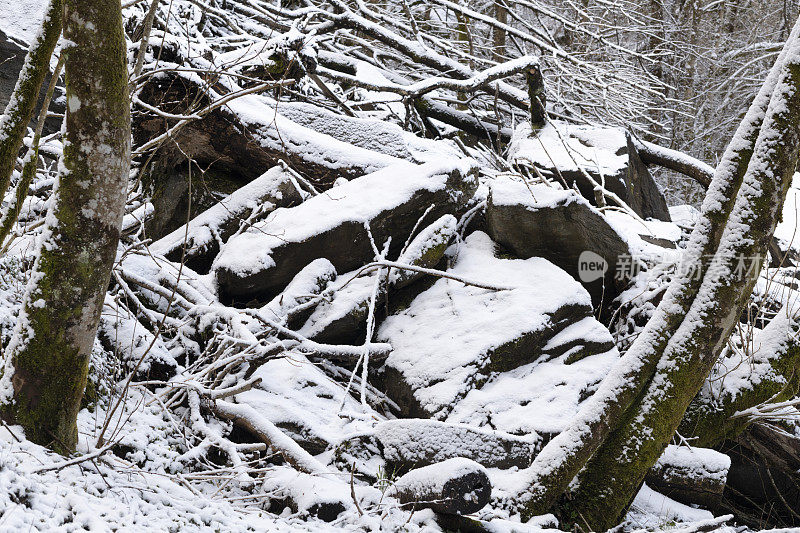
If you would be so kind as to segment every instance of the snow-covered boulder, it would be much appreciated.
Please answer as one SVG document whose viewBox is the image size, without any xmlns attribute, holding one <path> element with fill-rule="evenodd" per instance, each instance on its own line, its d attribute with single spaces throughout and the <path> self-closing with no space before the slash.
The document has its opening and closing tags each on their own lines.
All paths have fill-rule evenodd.
<svg viewBox="0 0 800 533">
<path fill-rule="evenodd" d="M 673 499 L 686 504 L 698 504 L 710 510 L 716 510 L 720 504 L 731 464 L 730 457 L 717 451 L 706 448 L 672 445 L 668 445 L 662 455 L 648 473 L 645 481 L 652 488 Z"/>
<path fill-rule="evenodd" d="M 252 373 L 254 378 L 261 378 L 261 382 L 248 391 L 236 395 L 236 403 L 248 405 L 285 433 L 312 455 L 319 454 L 341 440 L 341 436 L 365 431 L 370 426 L 367 422 L 340 417 L 340 408 L 346 412 L 358 412 L 361 404 L 317 365 L 299 353 L 290 357 L 269 360 Z"/>
<path fill-rule="evenodd" d="M 185 250 L 186 264 L 198 273 L 207 273 L 213 259 L 220 249 L 220 243 L 225 241 L 230 237 L 245 223 L 251 223 L 264 218 L 278 207 L 286 207 L 301 203 L 304 197 L 291 174 L 280 166 L 275 166 L 259 177 L 234 192 L 207 210 L 194 217 L 187 225 L 183 225 L 151 245 L 151 251 L 164 255 L 172 261 L 181 261 Z"/>
<path fill-rule="evenodd" d="M 412 504 L 417 508 L 429 508 L 439 513 L 464 515 L 477 512 L 490 502 L 491 490 L 491 482 L 484 468 L 479 464 L 467 458 L 453 458 L 439 463 L 413 470 L 396 480 L 389 492 L 403 504 Z"/>
<path fill-rule="evenodd" d="M 477 189 L 476 168 L 471 160 L 416 165 L 404 162 L 348 182 L 310 199 L 298 206 L 274 211 L 265 221 L 256 224 L 247 231 L 231 239 L 216 259 L 213 267 L 222 298 L 227 300 L 272 297 L 286 285 L 296 273 L 314 259 L 326 257 L 340 273 L 351 271 L 373 260 L 375 256 L 367 229 L 369 227 L 377 247 L 381 249 L 388 238 L 392 238 L 388 257 L 397 257 L 405 241 L 422 214 L 433 204 L 428 215 L 431 219 L 461 210 Z"/>
<path fill-rule="evenodd" d="M 566 395 L 562 408 L 574 409 L 583 390 L 600 379 L 599 367 L 609 365 L 617 355 L 609 332 L 593 318 L 589 294 L 564 271 L 543 258 L 501 259 L 495 256 L 495 243 L 483 232 L 474 232 L 462 244 L 450 273 L 473 280 L 511 288 L 507 290 L 492 290 L 465 285 L 455 280 L 443 278 L 415 298 L 407 308 L 387 318 L 378 331 L 378 338 L 394 347 L 385 364 L 384 377 L 386 392 L 400 407 L 405 416 L 449 420 L 471 393 L 482 390 L 504 375 L 544 367 L 543 383 L 554 386 L 554 390 L 535 384 L 535 378 L 521 390 L 513 384 L 503 391 L 510 403 L 528 405 L 537 395 L 552 398 L 563 391 Z M 478 426 L 496 423 L 483 406 L 473 406 L 472 414 L 483 419 L 475 421 Z M 562 379 L 552 384 L 549 367 L 558 367 Z M 570 381 L 573 376 L 575 381 L 560 389 L 556 386 L 559 381 Z M 532 432 L 507 429 L 496 425 L 501 430 L 518 434 Z M 610 351 L 612 355 L 599 359 L 595 356 Z M 466 419 L 457 422 L 474 422 Z"/>
<path fill-rule="evenodd" d="M 458 457 L 468 458 L 486 467 L 509 468 L 513 467 L 524 468 L 528 467 L 534 455 L 538 451 L 539 435 L 518 436 L 491 429 L 424 419 L 400 419 L 384 421 L 376 425 L 374 435 L 383 447 L 383 456 L 394 467 L 401 469 L 425 466 Z"/>
<path fill-rule="evenodd" d="M 320 303 L 300 330 L 301 334 L 318 342 L 351 344 L 363 341 L 369 306 L 374 293 L 376 304 L 383 302 L 387 292 L 407 287 L 426 274 L 418 271 L 398 269 L 393 269 L 384 284 L 383 279 L 375 288 L 375 276 L 384 274 L 376 270 L 357 278 L 358 272 L 352 272 L 339 276 L 331 285 L 328 290 L 333 291 L 333 297 Z M 448 214 L 441 217 L 416 235 L 401 254 L 396 262 L 423 268 L 431 268 L 436 266 L 444 256 L 448 244 L 455 234 L 457 222 L 453 215 Z"/>
<path fill-rule="evenodd" d="M 417 163 L 430 162 L 444 157 L 457 158 L 463 157 L 463 153 L 448 141 L 438 141 L 419 137 L 395 124 L 374 118 L 350 117 L 311 104 L 300 102 L 281 102 L 278 108 L 281 114 L 288 119 L 300 125 L 330 136 L 337 140 L 351 144 L 357 147 Z"/>
<path fill-rule="evenodd" d="M 669 221 L 670 217 L 665 198 L 640 158 L 628 135 L 623 130 L 616 128 L 568 124 L 560 121 L 550 121 L 543 128 L 534 132 L 529 123 L 523 122 L 515 129 L 509 148 L 509 160 L 513 165 L 534 166 L 542 173 L 558 181 L 564 180 L 571 188 L 575 184 L 584 196 L 594 201 L 595 187 L 592 180 L 618 196 L 644 218 L 653 218 Z"/>
<path fill-rule="evenodd" d="M 634 260 L 626 240 L 611 226 L 600 212 L 574 191 L 557 189 L 543 184 L 528 185 L 508 177 L 500 177 L 491 182 L 486 214 L 488 231 L 494 240 L 520 258 L 543 257 L 557 265 L 582 283 L 590 293 L 595 305 L 610 303 L 624 288 L 632 269 L 626 267 Z"/>
</svg>

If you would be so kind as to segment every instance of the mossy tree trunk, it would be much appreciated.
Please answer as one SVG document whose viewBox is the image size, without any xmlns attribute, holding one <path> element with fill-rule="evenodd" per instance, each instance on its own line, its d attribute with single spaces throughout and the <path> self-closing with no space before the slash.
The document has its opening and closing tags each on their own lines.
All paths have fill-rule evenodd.
<svg viewBox="0 0 800 533">
<path fill-rule="evenodd" d="M 628 409 L 622 422 L 597 450 L 578 477 L 578 486 L 563 508 L 565 519 L 594 530 L 605 530 L 617 524 L 623 517 L 646 475 L 675 433 L 690 403 L 700 389 L 727 342 L 753 289 L 797 165 L 800 148 L 800 42 L 795 31 L 786 46 L 786 55 L 744 179 L 718 248 L 703 278 L 702 285 L 688 312 L 664 349 L 655 374 L 639 399 Z M 743 257 L 751 269 L 743 275 L 738 264 Z"/>
<path fill-rule="evenodd" d="M 740 125 L 717 167 L 698 221 L 683 257 L 684 264 L 693 266 L 693 270 L 673 281 L 650 321 L 622 358 L 609 373 L 593 396 L 586 401 L 571 424 L 545 446 L 528 469 L 523 473 L 514 497 L 522 506 L 524 519 L 549 512 L 558 499 L 566 492 L 570 483 L 596 451 L 620 424 L 629 408 L 635 403 L 656 371 L 656 367 L 668 343 L 683 321 L 701 287 L 703 276 L 709 265 L 707 258 L 713 255 L 718 247 L 752 156 L 771 96 L 777 83 L 781 66 L 788 52 L 784 49 Z"/>
<path fill-rule="evenodd" d="M 9 186 L 13 169 L 28 126 L 33 116 L 38 98 L 45 78 L 49 72 L 50 60 L 61 33 L 62 25 L 62 0 L 50 0 L 43 23 L 27 54 L 13 93 L 0 120 L 0 198 L 3 197 Z"/>
<path fill-rule="evenodd" d="M 6 367 L 3 379 L 11 378 L 14 399 L 4 407 L 5 413 L 25 428 L 26 438 L 65 454 L 74 451 L 77 440 L 76 418 L 85 386 L 90 354 L 117 246 L 124 207 L 130 164 L 130 113 L 125 44 L 119 0 L 64 0 L 64 36 L 69 45 L 64 47 L 67 102 L 65 145 L 54 200 L 46 219 L 47 224 L 15 332 L 8 350 L 11 365 Z"/>
</svg>

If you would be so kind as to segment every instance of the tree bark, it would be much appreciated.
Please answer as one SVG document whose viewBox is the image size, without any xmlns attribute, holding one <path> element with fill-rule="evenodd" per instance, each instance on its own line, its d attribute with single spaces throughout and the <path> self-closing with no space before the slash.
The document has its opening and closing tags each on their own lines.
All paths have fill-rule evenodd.
<svg viewBox="0 0 800 533">
<path fill-rule="evenodd" d="M 4 196 L 9 186 L 13 169 L 28 126 L 32 118 L 44 79 L 49 72 L 50 60 L 61 33 L 62 23 L 62 0 L 50 0 L 41 28 L 30 47 L 13 93 L 0 120 L 0 199 Z"/>
<path fill-rule="evenodd" d="M 61 56 L 53 73 L 39 113 L 38 121 L 31 146 L 27 152 L 23 162 L 22 172 L 16 187 L 14 197 L 0 217 L 0 245 L 6 240 L 18 218 L 24 201 L 27 196 L 30 185 L 35 177 L 38 166 L 39 152 L 39 146 L 48 112 L 48 108 L 56 87 L 57 82 L 65 59 Z"/>
<path fill-rule="evenodd" d="M 703 275 L 708 266 L 707 258 L 716 251 L 747 169 L 774 89 L 787 52 L 785 47 L 751 106 L 717 167 L 698 221 L 684 255 L 683 264 L 693 268 L 673 281 L 651 319 L 623 357 L 604 380 L 595 394 L 585 402 L 571 424 L 545 446 L 529 469 L 523 473 L 515 498 L 523 507 L 522 515 L 526 519 L 549 511 L 577 474 L 623 419 L 627 410 L 640 395 L 652 376 L 668 342 L 681 324 L 701 286 Z"/>
<path fill-rule="evenodd" d="M 77 440 L 76 418 L 85 386 L 89 359 L 116 250 L 124 208 L 130 163 L 130 110 L 127 80 L 126 49 L 119 0 L 64 0 L 65 73 L 67 101 L 65 144 L 59 179 L 31 279 L 9 349 L 10 366 L 5 367 L 3 380 L 11 379 L 14 400 L 4 406 L 5 414 L 24 427 L 28 439 L 65 454 L 74 451 Z"/>
<path fill-rule="evenodd" d="M 800 147 L 800 45 L 795 29 L 785 48 L 788 52 L 780 69 L 780 79 L 774 90 L 746 175 L 718 248 L 703 278 L 702 286 L 684 319 L 664 349 L 655 375 L 636 404 L 628 410 L 622 422 L 591 458 L 579 476 L 578 488 L 565 508 L 565 518 L 597 530 L 609 529 L 622 518 L 646 475 L 674 434 L 689 404 L 700 389 L 726 343 L 756 282 L 797 164 Z M 754 268 L 743 277 L 735 272 L 742 257 Z"/>
</svg>

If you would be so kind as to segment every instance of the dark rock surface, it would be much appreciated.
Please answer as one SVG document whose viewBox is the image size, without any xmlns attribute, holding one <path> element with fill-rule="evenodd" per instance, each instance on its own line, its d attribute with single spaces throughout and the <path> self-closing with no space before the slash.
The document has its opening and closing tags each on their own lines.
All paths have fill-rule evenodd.
<svg viewBox="0 0 800 533">
<path fill-rule="evenodd" d="M 492 183 L 486 214 L 488 231 L 494 240 L 520 258 L 544 257 L 563 269 L 583 284 L 590 293 L 595 306 L 610 303 L 624 288 L 628 280 L 618 279 L 617 272 L 624 272 L 623 263 L 631 259 L 631 252 L 625 240 L 614 230 L 600 213 L 573 191 L 558 190 L 542 185 L 534 185 L 529 188 L 525 184 L 506 178 L 496 180 Z M 587 268 L 583 261 L 601 260 L 605 262 L 605 273 Z"/>
</svg>

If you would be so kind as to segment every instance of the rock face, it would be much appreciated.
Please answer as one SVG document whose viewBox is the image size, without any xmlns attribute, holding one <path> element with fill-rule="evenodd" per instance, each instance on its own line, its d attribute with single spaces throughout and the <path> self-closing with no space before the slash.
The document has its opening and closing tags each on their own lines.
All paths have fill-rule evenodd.
<svg viewBox="0 0 800 533">
<path fill-rule="evenodd" d="M 490 502 L 491 490 L 491 483 L 485 469 L 480 465 L 466 458 L 453 458 L 436 464 L 413 470 L 396 480 L 390 491 L 402 504 L 412 504 L 417 508 L 429 508 L 438 513 L 463 515 L 477 512 Z"/>
<path fill-rule="evenodd" d="M 333 344 L 339 343 L 352 344 L 363 342 L 370 303 L 378 270 L 357 278 L 358 272 L 352 272 L 339 276 L 330 286 L 330 291 L 335 291 L 330 299 L 322 302 L 318 305 L 300 331 L 302 335 L 319 342 Z M 434 268 L 444 256 L 448 244 L 455 235 L 457 222 L 453 215 L 447 214 L 419 232 L 400 255 L 396 262 L 424 268 Z M 393 269 L 386 280 L 379 283 L 376 294 L 376 305 L 380 306 L 384 302 L 388 291 L 408 287 L 426 274 L 417 271 Z"/>
<path fill-rule="evenodd" d="M 726 455 L 711 449 L 704 448 L 669 445 L 656 463 L 648 473 L 645 480 L 648 486 L 669 497 L 686 504 L 698 504 L 709 510 L 716 510 L 720 505 L 732 460 Z"/>
<path fill-rule="evenodd" d="M 591 294 L 594 305 L 607 304 L 623 290 L 628 280 L 616 274 L 627 272 L 626 263 L 632 262 L 632 254 L 625 240 L 606 220 L 604 216 L 574 191 L 559 190 L 543 185 L 527 186 L 510 178 L 498 178 L 492 182 L 486 213 L 488 231 L 494 240 L 520 258 L 544 257 L 560 267 L 582 283 Z M 586 263 L 588 261 L 605 262 L 605 272 Z"/>
<path fill-rule="evenodd" d="M 718 449 L 731 457 L 731 465 L 720 511 L 734 513 L 737 521 L 755 528 L 762 528 L 767 516 L 770 524 L 779 527 L 797 528 L 800 524 L 800 443 L 795 427 L 787 430 L 779 426 L 766 423 L 754 423 L 734 441 L 725 441 Z"/>
<path fill-rule="evenodd" d="M 565 181 L 569 187 L 576 185 L 584 197 L 595 200 L 594 186 L 584 173 L 588 174 L 597 183 L 604 184 L 607 190 L 616 194 L 643 218 L 653 218 L 669 221 L 670 217 L 665 198 L 640 158 L 628 135 L 620 129 L 573 125 L 553 120 L 535 134 L 528 123 L 522 123 L 514 132 L 509 148 L 509 159 L 512 164 L 520 166 L 534 166 L 545 175 L 557 181 Z"/>
<path fill-rule="evenodd" d="M 278 427 L 313 456 L 330 448 L 341 439 L 342 434 L 362 433 L 369 428 L 369 423 L 361 420 L 350 420 L 336 415 L 344 401 L 344 410 L 354 412 L 359 408 L 359 401 L 345 392 L 344 387 L 332 380 L 320 367 L 299 354 L 292 354 L 291 358 L 272 359 L 263 364 L 253 373 L 253 377 L 262 379 L 261 383 L 247 391 L 236 395 L 236 403 L 249 405 Z"/>
<path fill-rule="evenodd" d="M 370 262 L 375 255 L 366 229 L 368 225 L 379 249 L 392 236 L 389 257 L 397 257 L 406 239 L 422 214 L 433 204 L 433 208 L 428 215 L 432 218 L 460 211 L 477 188 L 476 170 L 470 161 L 416 165 L 404 163 L 358 178 L 310 199 L 297 207 L 276 210 L 263 222 L 256 224 L 248 231 L 233 238 L 215 260 L 214 269 L 222 298 L 227 301 L 261 299 L 274 296 L 307 264 L 317 258 L 326 257 L 340 272 L 348 272 Z"/>
<path fill-rule="evenodd" d="M 307 103 L 297 102 L 281 102 L 278 107 L 282 115 L 297 124 L 328 135 L 337 140 L 378 153 L 417 163 L 431 162 L 444 156 L 458 158 L 464 155 L 454 146 L 450 146 L 442 142 L 419 137 L 403 129 L 398 125 L 375 119 L 345 116 Z"/>
<path fill-rule="evenodd" d="M 589 294 L 564 271 L 542 258 L 502 259 L 495 257 L 495 243 L 484 233 L 474 232 L 458 250 L 458 255 L 450 273 L 486 283 L 514 287 L 509 290 L 494 291 L 465 285 L 454 280 L 440 279 L 413 300 L 407 308 L 387 318 L 378 331 L 378 338 L 393 345 L 393 351 L 386 360 L 383 371 L 386 392 L 400 407 L 404 416 L 486 425 L 509 433 L 526 434 L 539 431 L 550 432 L 554 424 L 544 422 L 537 427 L 536 421 L 554 408 L 559 411 L 558 418 L 564 420 L 564 411 L 575 409 L 582 396 L 602 377 L 604 368 L 616 358 L 612 337 L 593 317 Z M 464 415 L 457 414 L 473 394 L 484 394 L 487 408 L 470 407 Z M 528 405 L 533 411 L 527 420 L 514 415 L 505 423 L 503 417 L 520 407 L 527 413 Z M 558 374 L 579 377 L 566 386 L 556 388 Z M 513 378 L 526 383 L 505 385 L 498 381 Z M 493 398 L 499 387 L 503 391 L 499 403 Z M 569 372 L 565 367 L 568 360 L 575 366 Z M 550 384 L 555 391 L 547 391 Z"/>
<path fill-rule="evenodd" d="M 326 189 L 338 178 L 352 179 L 402 161 L 398 158 L 356 146 L 298 124 L 280 114 L 273 100 L 257 95 L 247 95 L 236 99 L 196 120 L 191 121 L 174 136 L 174 142 L 163 143 L 149 162 L 144 180 L 153 192 L 152 202 L 160 216 L 148 222 L 147 231 L 158 239 L 185 223 L 191 195 L 191 216 L 201 212 L 277 164 L 284 162 L 318 187 Z M 185 114 L 197 110 L 188 108 L 188 102 L 197 102 L 200 109 L 210 103 L 209 97 L 201 92 L 194 79 L 174 73 L 150 79 L 139 95 L 142 101 L 173 114 Z M 141 144 L 165 132 L 174 122 L 145 112 L 134 114 L 133 135 L 137 144 Z M 195 161 L 190 180 L 188 157 Z"/>
<path fill-rule="evenodd" d="M 15 88 L 19 73 L 23 66 L 27 51 L 26 44 L 6 34 L 0 28 L 0 113 L 5 109 Z M 57 87 L 49 109 L 55 113 L 64 113 L 64 104 L 60 99 L 64 94 L 63 87 Z M 45 135 L 59 130 L 61 123 L 60 118 L 48 118 L 45 123 Z M 46 76 L 40 94 L 40 100 L 37 106 L 32 123 L 33 126 L 38 116 L 42 100 L 45 95 L 50 76 Z"/>
</svg>

